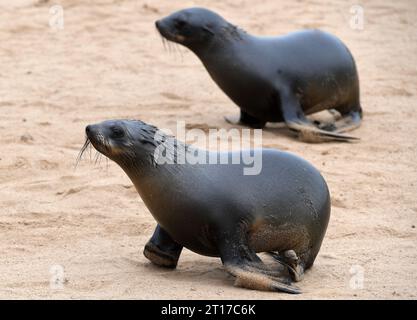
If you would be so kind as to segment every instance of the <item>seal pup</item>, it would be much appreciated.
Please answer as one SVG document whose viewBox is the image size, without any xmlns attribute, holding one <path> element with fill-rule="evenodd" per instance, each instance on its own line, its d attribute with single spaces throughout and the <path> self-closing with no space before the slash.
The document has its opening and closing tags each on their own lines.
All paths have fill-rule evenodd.
<svg viewBox="0 0 417 320">
<path fill-rule="evenodd" d="M 236 277 L 235 284 L 245 288 L 296 293 L 301 291 L 291 281 L 301 281 L 305 269 L 311 268 L 319 250 L 328 224 L 330 213 L 330 198 L 327 184 L 317 169 L 304 160 L 292 154 L 272 149 L 255 149 L 250 152 L 260 152 L 262 167 L 259 174 L 244 175 L 245 164 L 231 164 L 234 156 L 242 157 L 246 151 L 228 152 L 212 152 L 187 145 L 141 121 L 131 120 L 111 120 L 86 127 L 87 140 L 83 151 L 90 142 L 97 151 L 117 163 L 130 178 L 143 201 L 157 222 L 154 234 L 145 246 L 144 255 L 154 264 L 175 269 L 183 247 L 202 255 L 220 257 L 227 271 Z M 214 159 L 226 154 L 229 164 L 211 164 L 207 161 L 193 164 L 178 159 L 186 159 L 199 152 L 199 159 Z M 285 268 L 285 272 L 267 266 L 258 256 L 258 252 L 268 252 Z M 168 161 L 160 163 L 161 149 Z"/>
<path fill-rule="evenodd" d="M 362 117 L 362 110 L 359 97 L 359 81 L 354 58 L 348 49 L 337 37 L 319 30 L 304 30 L 277 37 L 262 37 L 251 35 L 231 24 L 215 12 L 202 8 L 191 8 L 176 12 L 163 19 L 156 21 L 156 27 L 163 38 L 187 47 L 197 55 L 214 81 L 235 104 L 240 107 L 240 117 L 225 117 L 229 123 L 245 125 L 256 128 L 263 128 L 267 122 L 285 122 L 288 128 L 298 133 L 300 139 L 311 142 L 330 141 L 350 141 L 358 139 L 341 133 L 359 127 Z M 331 123 L 311 122 L 306 116 L 323 110 L 331 110 L 341 118 Z"/>
</svg>

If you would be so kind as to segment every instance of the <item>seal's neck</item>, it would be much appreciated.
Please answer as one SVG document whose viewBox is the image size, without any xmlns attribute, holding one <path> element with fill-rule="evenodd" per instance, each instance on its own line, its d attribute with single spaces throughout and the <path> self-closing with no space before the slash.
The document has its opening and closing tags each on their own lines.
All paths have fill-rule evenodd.
<svg viewBox="0 0 417 320">
<path fill-rule="evenodd" d="M 140 147 L 136 146 L 134 153 L 125 153 L 121 158 L 117 160 L 118 163 L 126 173 L 135 185 L 138 190 L 142 188 L 142 184 L 150 178 L 161 177 L 169 177 L 174 175 L 181 169 L 181 165 L 185 163 L 186 153 L 194 151 L 194 148 L 177 140 L 172 136 L 167 135 L 159 131 L 155 131 L 153 135 L 144 135 L 140 143 Z"/>
<path fill-rule="evenodd" d="M 185 158 L 184 153 L 190 152 L 195 149 L 166 135 L 162 141 L 156 141 L 152 148 L 147 148 L 135 156 L 135 160 L 129 164 L 127 163 L 119 163 L 122 168 L 132 181 L 137 191 L 147 207 L 158 222 L 163 221 L 164 217 L 161 213 L 167 211 L 176 192 L 181 189 L 183 183 L 184 173 L 184 166 L 183 159 Z"/>
<path fill-rule="evenodd" d="M 236 45 L 241 42 L 249 36 L 244 30 L 239 28 L 236 26 L 226 22 L 224 26 L 213 32 L 213 35 L 210 40 L 205 42 L 205 43 L 190 47 L 189 49 L 195 53 L 203 62 L 207 59 L 207 57 L 213 56 L 216 52 L 220 52 L 223 50 L 230 50 L 230 47 Z"/>
</svg>

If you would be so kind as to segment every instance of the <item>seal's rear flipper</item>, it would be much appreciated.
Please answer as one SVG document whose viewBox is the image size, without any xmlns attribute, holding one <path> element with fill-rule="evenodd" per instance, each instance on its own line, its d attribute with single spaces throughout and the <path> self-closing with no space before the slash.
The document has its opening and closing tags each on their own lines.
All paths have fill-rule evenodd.
<svg viewBox="0 0 417 320">
<path fill-rule="evenodd" d="M 246 243 L 244 235 L 239 232 L 229 234 L 226 233 L 221 236 L 226 240 L 220 241 L 219 248 L 220 255 L 225 268 L 229 273 L 236 277 L 235 284 L 237 286 L 255 290 L 270 291 L 277 291 L 295 294 L 301 293 L 301 291 L 298 287 L 291 285 L 291 280 L 288 275 L 282 276 L 280 272 L 269 269 L 256 254 Z"/>
<path fill-rule="evenodd" d="M 287 268 L 288 271 L 291 276 L 292 280 L 296 282 L 301 281 L 304 277 L 304 265 L 297 255 L 294 250 L 288 250 L 280 254 L 276 252 L 268 252 L 269 255 L 276 261 L 280 264 Z"/>
<path fill-rule="evenodd" d="M 281 114 L 288 128 L 298 133 L 299 138 L 303 141 L 308 142 L 325 142 L 332 141 L 349 142 L 359 140 L 358 138 L 331 131 L 327 131 L 319 128 L 306 118 L 297 97 L 287 88 L 280 89 L 281 107 Z"/>
<path fill-rule="evenodd" d="M 357 128 L 361 125 L 362 119 L 362 112 L 361 110 L 359 111 L 351 111 L 347 113 L 342 115 L 341 119 L 337 120 L 334 125 L 335 125 L 335 131 L 339 133 L 347 132 Z"/>
<path fill-rule="evenodd" d="M 337 132 L 332 132 L 320 129 L 311 124 L 310 122 L 286 121 L 286 125 L 287 125 L 289 129 L 298 133 L 298 137 L 303 141 L 308 142 L 327 142 L 332 141 L 347 142 L 351 142 L 359 140 L 359 138 L 342 134 Z"/>
<path fill-rule="evenodd" d="M 248 269 L 243 266 L 231 265 L 225 264 L 226 270 L 231 274 L 236 277 L 235 286 L 251 289 L 265 291 L 276 291 L 294 294 L 300 294 L 301 290 L 297 287 L 292 285 L 289 279 L 269 276 L 254 269 Z"/>
</svg>

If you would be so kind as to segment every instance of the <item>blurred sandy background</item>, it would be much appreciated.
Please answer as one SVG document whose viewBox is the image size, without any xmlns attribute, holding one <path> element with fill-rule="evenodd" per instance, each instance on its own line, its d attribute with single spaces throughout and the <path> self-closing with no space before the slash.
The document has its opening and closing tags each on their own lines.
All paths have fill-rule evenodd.
<svg viewBox="0 0 417 320">
<path fill-rule="evenodd" d="M 416 111 L 417 58 L 417 3 L 413 0 L 392 1 L 359 1 L 365 11 L 364 30 L 355 30 L 350 27 L 352 1 L 312 1 L 269 0 L 253 2 L 249 0 L 225 1 L 42 0 L 1 0 L 0 8 L 0 298 L 136 298 L 140 299 L 209 298 L 221 299 L 416 298 L 417 286 L 417 118 Z M 264 131 L 264 146 L 293 151 L 310 161 L 321 170 L 331 189 L 333 203 L 332 216 L 323 246 L 314 266 L 300 284 L 304 294 L 299 296 L 246 290 L 232 287 L 233 279 L 224 272 L 219 259 L 207 258 L 185 250 L 175 271 L 169 271 L 152 266 L 142 255 L 143 246 L 154 231 L 155 222 L 123 172 L 116 164 L 102 160 L 100 165 L 86 159 L 74 170 L 75 159 L 84 141 L 84 129 L 87 124 L 114 118 L 137 118 L 164 128 L 175 129 L 176 120 L 184 120 L 189 126 L 231 128 L 223 119 L 223 115 L 237 113 L 238 109 L 216 86 L 195 56 L 183 48 L 170 52 L 164 49 L 154 26 L 155 20 L 176 10 L 195 5 L 212 8 L 230 21 L 252 33 L 262 35 L 276 35 L 303 28 L 320 28 L 336 34 L 348 45 L 356 59 L 360 76 L 364 119 L 363 126 L 352 133 L 362 139 L 358 144 L 305 144 L 292 138 L 280 129 L 269 128 Z M 55 30 L 49 26 L 50 6 L 60 3 L 64 9 L 64 30 Z M 50 282 L 59 268 L 64 268 L 63 289 L 51 287 Z M 364 274 L 363 288 L 352 286 L 362 270 Z"/>
</svg>

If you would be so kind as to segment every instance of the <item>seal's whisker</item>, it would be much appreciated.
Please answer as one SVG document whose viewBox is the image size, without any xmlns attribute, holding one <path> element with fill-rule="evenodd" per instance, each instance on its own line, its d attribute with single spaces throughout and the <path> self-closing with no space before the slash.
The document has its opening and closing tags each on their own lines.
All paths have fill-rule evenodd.
<svg viewBox="0 0 417 320">
<path fill-rule="evenodd" d="M 164 50 L 167 52 L 169 52 L 169 41 L 164 38 L 163 37 Z"/>
<path fill-rule="evenodd" d="M 181 49 L 180 44 L 179 46 L 176 42 L 174 45 L 176 47 L 176 51 L 179 55 L 181 59 L 181 62 L 183 62 L 183 53 Z"/>
<path fill-rule="evenodd" d="M 178 45 L 175 43 L 173 43 L 173 49 L 175 57 L 176 59 L 178 55 Z"/>
<path fill-rule="evenodd" d="M 98 161 L 101 156 L 101 153 L 97 151 L 95 156 L 94 165 L 96 165 Z"/>
<path fill-rule="evenodd" d="M 175 43 L 171 42 L 172 53 L 175 55 L 176 55 L 176 50 Z"/>
<path fill-rule="evenodd" d="M 173 52 L 173 43 L 170 41 L 166 42 L 168 43 L 169 51 L 170 54 L 174 53 Z"/>
<path fill-rule="evenodd" d="M 161 37 L 165 52 L 166 51 L 168 51 L 169 54 L 173 54 L 177 56 L 179 54 L 181 58 L 181 61 L 183 61 L 183 53 L 182 53 L 180 45 L 175 42 L 168 40 L 162 36 Z"/>
<path fill-rule="evenodd" d="M 91 163 L 92 155 L 92 145 L 90 142 L 89 147 L 89 159 Z"/>
<path fill-rule="evenodd" d="M 75 168 L 77 168 L 79 162 L 80 162 L 85 151 L 88 147 L 89 145 L 91 148 L 91 143 L 89 139 L 87 137 L 86 140 L 79 153 L 76 160 Z"/>
<path fill-rule="evenodd" d="M 165 51 L 167 51 L 166 42 L 165 38 L 161 35 L 162 42 L 164 50 Z"/>
</svg>

